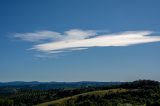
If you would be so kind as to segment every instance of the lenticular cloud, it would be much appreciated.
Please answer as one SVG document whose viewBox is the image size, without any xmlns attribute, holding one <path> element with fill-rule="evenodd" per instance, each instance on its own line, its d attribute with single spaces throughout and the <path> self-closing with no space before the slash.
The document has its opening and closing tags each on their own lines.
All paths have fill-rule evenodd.
<svg viewBox="0 0 160 106">
<path fill-rule="evenodd" d="M 76 29 L 72 29 L 68 31 L 63 32 L 65 33 L 60 33 L 53 31 L 42 31 L 31 33 L 22 33 L 24 34 L 16 33 L 14 36 L 14 37 L 19 38 L 26 41 L 30 41 L 34 42 L 35 41 L 42 40 L 45 42 L 34 45 L 31 49 L 47 53 L 57 53 L 70 51 L 77 50 L 82 50 L 87 49 L 91 47 L 98 47 L 117 46 L 128 46 L 137 44 L 141 44 L 155 42 L 159 42 L 160 40 L 160 36 L 154 36 L 154 32 L 150 31 L 128 31 L 119 33 L 107 34 L 102 34 L 96 31 L 92 30 L 84 30 Z"/>
</svg>

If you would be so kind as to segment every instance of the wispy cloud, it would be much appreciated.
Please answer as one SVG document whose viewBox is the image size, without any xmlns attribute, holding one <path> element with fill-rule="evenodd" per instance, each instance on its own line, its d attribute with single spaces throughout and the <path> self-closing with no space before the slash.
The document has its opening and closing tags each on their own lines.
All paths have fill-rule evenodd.
<svg viewBox="0 0 160 106">
<path fill-rule="evenodd" d="M 132 45 L 139 44 L 154 42 L 159 42 L 160 40 L 160 36 L 154 36 L 154 32 L 150 31 L 128 31 L 119 33 L 107 34 L 103 33 L 103 34 L 93 30 L 85 30 L 75 29 L 71 29 L 71 30 L 61 33 L 53 31 L 42 31 L 30 33 L 22 33 L 24 34 L 18 33 L 14 34 L 14 37 L 22 39 L 22 40 L 35 42 L 36 41 L 45 41 L 45 43 L 42 43 L 34 45 L 33 46 L 31 49 L 47 53 L 55 53 L 66 52 L 76 50 L 82 50 L 87 49 L 91 47 L 98 47 L 117 46 L 128 46 Z"/>
<path fill-rule="evenodd" d="M 92 36 L 95 36 L 96 34 L 96 32 L 92 30 L 89 30 L 85 31 L 78 29 L 73 29 L 71 30 L 63 32 L 65 33 L 60 33 L 53 31 L 48 31 L 46 30 L 42 31 L 38 31 L 31 33 L 15 33 L 13 36 L 16 38 L 23 39 L 21 40 L 33 42 L 42 41 L 63 41 L 78 40 L 88 38 Z"/>
<path fill-rule="evenodd" d="M 59 40 L 61 37 L 60 33 L 52 31 L 36 31 L 38 32 L 28 33 L 15 33 L 14 36 L 16 38 L 23 39 L 21 40 L 27 41 L 34 42 L 46 40 L 51 40 L 49 41 L 55 40 Z"/>
</svg>

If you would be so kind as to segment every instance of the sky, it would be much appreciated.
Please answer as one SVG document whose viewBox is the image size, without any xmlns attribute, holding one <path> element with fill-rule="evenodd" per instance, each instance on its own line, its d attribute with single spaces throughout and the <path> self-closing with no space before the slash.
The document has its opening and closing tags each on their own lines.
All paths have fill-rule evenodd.
<svg viewBox="0 0 160 106">
<path fill-rule="evenodd" d="M 132 81 L 140 79 L 148 79 L 160 81 L 160 11 L 159 0 L 12 0 L 0 0 L 0 75 L 0 82 L 17 81 L 74 81 Z"/>
</svg>

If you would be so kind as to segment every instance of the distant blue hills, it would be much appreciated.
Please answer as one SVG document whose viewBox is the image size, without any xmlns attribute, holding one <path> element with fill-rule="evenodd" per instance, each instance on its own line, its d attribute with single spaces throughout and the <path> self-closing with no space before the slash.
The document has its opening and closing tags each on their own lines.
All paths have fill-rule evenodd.
<svg viewBox="0 0 160 106">
<path fill-rule="evenodd" d="M 123 82 L 104 82 L 88 81 L 72 82 L 43 82 L 33 81 L 29 82 L 21 81 L 15 81 L 11 82 L 0 82 L 0 88 L 19 88 L 24 89 L 22 88 L 27 89 L 44 89 L 42 90 L 47 89 L 45 90 L 49 89 L 53 89 L 66 88 L 77 88 L 81 87 L 96 86 L 94 87 L 99 86 L 105 86 L 114 85 L 118 85 L 122 83 L 125 83 Z"/>
<path fill-rule="evenodd" d="M 13 86 L 11 85 L 16 86 L 17 85 L 22 86 L 20 85 L 24 86 L 22 85 L 27 85 L 40 84 L 46 84 L 50 82 L 43 82 L 33 81 L 29 82 L 21 81 L 13 81 L 11 82 L 0 82 L 0 86 Z"/>
</svg>

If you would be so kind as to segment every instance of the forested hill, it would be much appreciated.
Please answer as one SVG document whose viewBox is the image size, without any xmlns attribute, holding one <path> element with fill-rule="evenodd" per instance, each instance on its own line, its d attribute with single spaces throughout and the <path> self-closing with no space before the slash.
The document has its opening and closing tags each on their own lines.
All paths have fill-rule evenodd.
<svg viewBox="0 0 160 106">
<path fill-rule="evenodd" d="M 13 90 L 13 92 L 1 92 L 0 95 L 0 106 L 31 106 L 35 105 L 40 106 L 127 106 L 156 106 L 160 106 L 160 83 L 156 81 L 146 80 L 137 80 L 137 81 L 118 84 L 103 85 L 99 86 L 83 86 L 74 88 L 66 87 L 68 88 L 46 89 L 26 89 L 19 87 L 21 88 L 12 89 L 14 88 L 8 88 L 11 86 L 0 87 L 1 89 L 5 88 L 6 89 Z"/>
<path fill-rule="evenodd" d="M 60 99 L 48 102 L 42 103 L 35 106 L 160 106 L 160 83 L 156 81 L 146 80 L 139 80 L 137 81 L 131 82 L 123 84 L 117 86 L 103 87 L 97 90 L 81 94 Z M 105 89 L 107 90 L 104 90 Z"/>
</svg>

